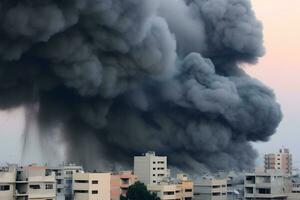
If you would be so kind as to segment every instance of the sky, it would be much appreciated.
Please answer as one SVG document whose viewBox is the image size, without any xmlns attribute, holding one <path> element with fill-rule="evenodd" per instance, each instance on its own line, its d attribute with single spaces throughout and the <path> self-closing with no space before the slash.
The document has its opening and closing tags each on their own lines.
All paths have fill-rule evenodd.
<svg viewBox="0 0 300 200">
<path fill-rule="evenodd" d="M 264 29 L 264 36 L 266 51 L 266 55 L 261 59 L 257 65 L 246 67 L 248 72 L 253 76 L 262 81 L 274 90 L 278 100 L 281 105 L 284 117 L 276 133 L 269 142 L 256 144 L 254 145 L 258 150 L 261 155 L 267 152 L 273 152 L 283 146 L 289 148 L 294 157 L 294 162 L 296 166 L 300 167 L 300 149 L 299 145 L 300 137 L 299 130 L 300 108 L 299 104 L 300 100 L 300 80 L 299 76 L 300 72 L 300 37 L 300 15 L 299 10 L 300 4 L 300 0 L 290 0 L 286 1 L 276 0 L 252 0 L 252 3 L 257 16 L 263 23 Z"/>
<path fill-rule="evenodd" d="M 271 138 L 269 142 L 263 143 L 258 143 L 254 144 L 260 155 L 258 162 L 260 165 L 263 153 L 277 151 L 277 149 L 283 146 L 289 148 L 293 154 L 295 164 L 300 167 L 300 154 L 299 147 L 300 135 L 298 132 L 300 125 L 297 123 L 300 118 L 300 106 L 296 103 L 300 102 L 300 80 L 299 76 L 300 72 L 300 54 L 300 14 L 298 10 L 300 6 L 300 0 L 290 0 L 286 1 L 278 0 L 251 0 L 257 16 L 263 23 L 264 27 L 264 31 L 265 45 L 267 52 L 265 56 L 259 60 L 258 64 L 254 66 L 245 66 L 246 71 L 253 76 L 265 83 L 274 90 L 278 100 L 282 107 L 284 118 L 279 127 L 276 134 Z M 21 158 L 21 146 L 22 130 L 24 126 L 24 115 L 22 107 L 9 111 L 0 113 L 0 127 L 1 131 L 0 150 L 0 164 L 6 162 L 20 162 Z"/>
</svg>

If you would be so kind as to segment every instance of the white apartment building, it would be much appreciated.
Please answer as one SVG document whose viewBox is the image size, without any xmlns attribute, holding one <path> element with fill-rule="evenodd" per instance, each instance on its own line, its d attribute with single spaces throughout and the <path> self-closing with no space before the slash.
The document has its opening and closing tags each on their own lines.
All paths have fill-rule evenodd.
<svg viewBox="0 0 300 200">
<path fill-rule="evenodd" d="M 3 200 L 56 200 L 56 184 L 55 175 L 46 173 L 46 168 L 34 165 L 29 165 L 31 166 L 24 167 L 10 166 L 1 168 L 0 173 L 0 199 Z"/>
<path fill-rule="evenodd" d="M 156 157 L 155 152 L 148 152 L 143 156 L 135 156 L 134 159 L 134 174 L 138 177 L 139 181 L 145 184 L 145 185 L 158 183 L 164 178 L 169 176 L 169 171 L 167 168 L 167 157 L 165 156 L 157 156 Z"/>
<path fill-rule="evenodd" d="M 289 149 L 285 148 L 279 149 L 279 152 L 277 153 L 266 154 L 264 158 L 264 166 L 265 170 L 280 170 L 282 173 L 287 174 L 291 174 L 292 172 L 292 156 L 289 152 Z"/>
<path fill-rule="evenodd" d="M 73 174 L 73 184 L 74 200 L 110 200 L 110 190 L 111 174 L 109 173 L 77 173 Z"/>
<path fill-rule="evenodd" d="M 73 174 L 83 172 L 83 167 L 81 166 L 77 166 L 74 164 L 70 164 L 68 165 L 63 165 L 56 167 L 47 167 L 47 171 L 50 172 L 54 172 L 56 177 L 57 186 L 56 190 L 57 194 L 57 200 L 72 200 L 73 198 L 73 192 L 72 188 L 73 178 Z"/>
<path fill-rule="evenodd" d="M 221 179 L 208 176 L 205 176 L 201 178 L 201 179 L 194 183 L 194 200 L 227 200 L 227 178 Z"/>
<path fill-rule="evenodd" d="M 245 189 L 244 190 L 244 194 L 245 200 L 286 200 L 287 198 L 287 193 L 288 191 L 286 183 L 285 178 L 281 172 L 270 171 L 268 172 L 260 172 L 245 174 L 244 185 Z"/>
</svg>

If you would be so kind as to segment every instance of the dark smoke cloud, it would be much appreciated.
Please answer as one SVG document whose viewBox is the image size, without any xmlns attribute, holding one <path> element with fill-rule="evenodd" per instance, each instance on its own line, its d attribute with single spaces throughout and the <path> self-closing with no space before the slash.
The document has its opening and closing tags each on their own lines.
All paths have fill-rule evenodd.
<svg viewBox="0 0 300 200">
<path fill-rule="evenodd" d="M 3 110 L 23 105 L 29 109 L 34 104 L 39 104 L 38 118 L 41 138 L 48 139 L 54 127 L 61 127 L 69 161 L 84 163 L 89 168 L 100 166 L 106 168 L 130 165 L 133 155 L 152 150 L 169 156 L 170 164 L 176 167 L 196 172 L 203 170 L 235 169 L 240 170 L 253 167 L 256 153 L 249 142 L 266 141 L 274 133 L 282 117 L 280 108 L 271 89 L 246 74 L 240 66 L 241 63 L 255 63 L 264 53 L 261 23 L 256 19 L 249 0 L 84 0 L 2 0 L 0 4 L 0 96 L 0 105 Z"/>
</svg>

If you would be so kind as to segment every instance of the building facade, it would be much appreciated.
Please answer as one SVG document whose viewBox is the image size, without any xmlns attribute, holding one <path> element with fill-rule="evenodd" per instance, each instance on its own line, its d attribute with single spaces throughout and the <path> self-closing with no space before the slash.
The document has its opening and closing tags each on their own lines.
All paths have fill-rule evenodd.
<svg viewBox="0 0 300 200">
<path fill-rule="evenodd" d="M 165 156 L 157 156 L 156 157 L 155 152 L 148 152 L 143 156 L 135 156 L 134 159 L 134 174 L 138 177 L 139 181 L 145 184 L 145 185 L 152 184 L 156 184 L 160 182 L 164 178 L 169 176 L 169 172 L 167 168 L 167 157 Z"/>
<path fill-rule="evenodd" d="M 16 177 L 16 167 L 12 166 L 7 166 L 9 167 L 4 167 L 0 168 L 0 199 L 7 200 L 13 200 L 15 199 L 15 195 L 16 189 L 15 191 Z"/>
<path fill-rule="evenodd" d="M 206 176 L 204 177 L 201 178 L 201 179 L 194 183 L 194 200 L 227 200 L 227 180 L 226 178 L 222 179 Z"/>
<path fill-rule="evenodd" d="M 151 192 L 151 193 L 155 193 L 161 200 L 192 200 L 193 198 L 193 182 L 187 179 L 185 175 L 178 175 L 179 179 L 173 179 L 168 177 L 160 181 L 159 183 L 155 184 L 151 184 L 147 185 L 147 190 Z M 184 180 L 179 180 L 182 179 Z"/>
<path fill-rule="evenodd" d="M 290 182 L 290 189 L 288 195 L 288 200 L 299 200 L 300 198 L 300 178 L 298 174 L 296 177 L 291 177 L 289 178 Z"/>
<path fill-rule="evenodd" d="M 50 172 L 54 172 L 55 174 L 57 185 L 56 189 L 57 195 L 57 200 L 72 200 L 73 198 L 73 192 L 72 188 L 73 178 L 73 174 L 83 172 L 83 167 L 81 166 L 77 166 L 74 164 L 70 164 L 68 165 L 63 165 L 56 167 L 47 167 L 47 171 Z"/>
<path fill-rule="evenodd" d="M 286 200 L 287 198 L 288 189 L 287 187 L 285 178 L 281 172 L 280 173 L 278 172 L 271 171 L 267 172 L 260 172 L 245 174 L 244 185 L 244 194 L 245 200 Z"/>
<path fill-rule="evenodd" d="M 46 167 L 43 167 L 35 165 L 29 165 L 31 166 L 21 167 L 13 166 L 5 167 L 1 168 L 0 173 L 0 199 L 7 200 L 56 200 L 56 182 L 54 174 L 50 174 L 46 172 Z"/>
<path fill-rule="evenodd" d="M 291 174 L 292 172 L 292 156 L 289 152 L 289 149 L 283 148 L 281 149 L 280 149 L 278 153 L 276 153 L 266 154 L 264 158 L 264 166 L 265 170 L 280 170 L 282 173 L 287 174 Z"/>
<path fill-rule="evenodd" d="M 137 175 L 136 177 L 133 173 L 133 171 L 122 171 L 120 172 L 112 173 L 111 176 L 111 200 L 119 200 L 121 195 L 125 197 L 127 194 L 128 188 L 136 182 L 137 182 Z"/>
<path fill-rule="evenodd" d="M 109 173 L 75 173 L 73 176 L 73 184 L 74 200 L 110 200 L 110 190 L 111 174 Z"/>
<path fill-rule="evenodd" d="M 189 180 L 187 175 L 185 174 L 177 174 L 177 178 L 179 181 L 179 183 L 181 186 L 182 199 L 185 200 L 192 200 L 194 195 L 193 191 L 194 189 L 194 184 L 192 180 Z"/>
</svg>

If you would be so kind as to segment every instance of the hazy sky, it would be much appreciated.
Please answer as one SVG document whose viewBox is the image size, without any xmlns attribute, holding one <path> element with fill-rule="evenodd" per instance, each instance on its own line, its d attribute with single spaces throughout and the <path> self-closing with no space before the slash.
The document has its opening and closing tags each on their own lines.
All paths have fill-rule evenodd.
<svg viewBox="0 0 300 200">
<path fill-rule="evenodd" d="M 258 17 L 264 23 L 265 44 L 267 51 L 266 56 L 260 60 L 256 66 L 247 66 L 246 68 L 249 73 L 273 88 L 282 107 L 284 114 L 284 119 L 278 129 L 277 134 L 273 136 L 269 142 L 265 143 L 255 144 L 261 155 L 266 152 L 272 152 L 283 146 L 290 148 L 294 156 L 294 162 L 300 167 L 300 149 L 299 145 L 300 137 L 298 133 L 300 125 L 297 123 L 300 118 L 300 106 L 296 103 L 300 102 L 300 65 L 299 67 L 300 59 L 300 15 L 299 11 L 300 5 L 300 0 L 290 0 L 286 1 L 278 0 L 252 0 L 254 8 Z M 0 113 L 0 126 L 1 130 L 0 151 L 0 165 L 4 161 L 15 162 L 19 162 L 20 158 L 21 132 L 24 125 L 23 122 L 24 117 L 22 113 L 22 109 L 18 109 L 5 113 Z"/>
<path fill-rule="evenodd" d="M 300 100 L 300 65 L 300 15 L 299 11 L 300 5 L 300 0 L 290 0 L 286 1 L 276 0 L 252 0 L 253 5 L 257 16 L 264 23 L 264 31 L 265 45 L 267 50 L 267 54 L 259 62 L 256 66 L 247 67 L 247 70 L 255 77 L 264 82 L 272 88 L 273 88 L 282 107 L 284 118 L 278 129 L 277 134 L 274 135 L 268 143 L 263 143 L 255 145 L 262 155 L 265 151 L 274 151 L 280 147 L 283 146 L 289 147 L 294 155 L 294 161 L 297 166 L 300 166 L 300 149 L 299 145 L 300 137 L 299 130 L 300 108 L 299 104 Z"/>
</svg>

